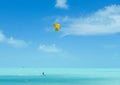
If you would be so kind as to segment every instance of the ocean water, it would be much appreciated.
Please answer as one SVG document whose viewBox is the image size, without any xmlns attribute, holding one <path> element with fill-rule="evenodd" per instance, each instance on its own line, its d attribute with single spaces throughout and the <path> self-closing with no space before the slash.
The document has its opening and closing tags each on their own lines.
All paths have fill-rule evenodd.
<svg viewBox="0 0 120 85">
<path fill-rule="evenodd" d="M 0 69 L 0 85 L 120 85 L 120 69 L 72 69 L 74 68 L 68 69 L 61 69 L 63 68 L 59 69 L 57 68 L 49 69 L 34 69 L 30 68 L 28 69 L 22 68 L 10 69 L 6 68 L 8 69 L 3 68 L 5 69 Z M 42 72 L 46 73 L 44 74 L 46 75 L 42 75 Z"/>
</svg>

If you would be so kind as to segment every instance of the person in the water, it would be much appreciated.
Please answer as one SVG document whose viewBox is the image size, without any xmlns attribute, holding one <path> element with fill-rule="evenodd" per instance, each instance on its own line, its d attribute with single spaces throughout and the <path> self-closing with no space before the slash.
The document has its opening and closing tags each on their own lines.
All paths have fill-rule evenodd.
<svg viewBox="0 0 120 85">
<path fill-rule="evenodd" d="M 45 76 L 45 74 L 46 73 L 42 72 L 42 75 Z"/>
</svg>

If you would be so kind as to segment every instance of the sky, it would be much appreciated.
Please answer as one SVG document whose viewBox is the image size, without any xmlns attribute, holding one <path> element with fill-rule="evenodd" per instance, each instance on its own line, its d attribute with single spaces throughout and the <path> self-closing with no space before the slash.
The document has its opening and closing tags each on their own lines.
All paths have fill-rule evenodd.
<svg viewBox="0 0 120 85">
<path fill-rule="evenodd" d="M 0 68 L 23 68 L 21 67 L 30 68 L 119 68 L 120 66 L 120 9 L 120 0 L 0 0 Z M 61 24 L 61 28 L 59 32 L 55 32 L 53 26 L 51 26 L 55 23 Z"/>
</svg>

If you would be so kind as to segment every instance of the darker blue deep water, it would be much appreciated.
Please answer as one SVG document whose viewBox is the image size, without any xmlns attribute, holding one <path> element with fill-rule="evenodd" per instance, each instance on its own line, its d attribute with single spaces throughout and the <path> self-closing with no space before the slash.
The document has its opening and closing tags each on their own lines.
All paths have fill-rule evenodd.
<svg viewBox="0 0 120 85">
<path fill-rule="evenodd" d="M 0 85 L 120 85 L 120 78 L 113 78 L 107 77 L 109 78 L 99 77 L 94 78 L 96 77 L 93 78 L 91 77 L 87 77 L 73 76 L 65 76 L 55 75 L 57 76 L 53 75 L 55 76 L 0 76 Z"/>
</svg>

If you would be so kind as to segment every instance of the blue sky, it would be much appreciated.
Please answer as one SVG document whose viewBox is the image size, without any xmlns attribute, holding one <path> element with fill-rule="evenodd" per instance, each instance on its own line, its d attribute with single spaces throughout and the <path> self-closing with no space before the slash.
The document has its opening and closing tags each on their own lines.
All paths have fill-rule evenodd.
<svg viewBox="0 0 120 85">
<path fill-rule="evenodd" d="M 20 68 L 23 67 L 51 68 L 119 68 L 120 66 L 120 23 L 120 1 L 118 0 L 61 0 L 9 0 L 11 1 L 5 0 L 0 0 L 0 68 L 7 67 L 16 67 Z M 54 28 L 51 25 L 55 23 L 61 23 L 61 28 L 59 32 L 54 32 Z"/>
</svg>

